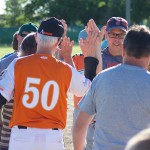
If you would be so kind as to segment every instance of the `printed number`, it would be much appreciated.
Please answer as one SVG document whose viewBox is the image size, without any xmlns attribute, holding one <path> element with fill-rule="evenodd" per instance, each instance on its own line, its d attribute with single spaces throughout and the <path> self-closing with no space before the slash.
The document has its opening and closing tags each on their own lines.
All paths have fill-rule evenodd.
<svg viewBox="0 0 150 150">
<path fill-rule="evenodd" d="M 49 111 L 53 109 L 57 103 L 59 94 L 59 88 L 58 84 L 54 81 L 50 81 L 46 82 L 42 90 L 41 97 L 41 102 L 42 106 L 44 109 Z M 25 91 L 23 91 L 27 94 L 24 94 L 22 101 L 23 101 L 23 105 L 28 108 L 34 108 L 38 103 L 40 99 L 39 96 L 39 91 L 35 86 L 34 88 L 33 84 L 35 84 L 39 85 L 40 83 L 40 79 L 36 78 L 27 78 L 25 89 Z M 47 105 L 48 99 L 48 94 L 50 87 L 51 86 L 55 87 L 53 89 L 53 91 L 52 100 L 50 105 L 49 106 Z M 31 102 L 30 103 L 28 102 L 29 98 L 28 92 L 32 92 L 33 94 L 33 98 Z M 32 87 L 31 85 L 32 84 Z"/>
</svg>

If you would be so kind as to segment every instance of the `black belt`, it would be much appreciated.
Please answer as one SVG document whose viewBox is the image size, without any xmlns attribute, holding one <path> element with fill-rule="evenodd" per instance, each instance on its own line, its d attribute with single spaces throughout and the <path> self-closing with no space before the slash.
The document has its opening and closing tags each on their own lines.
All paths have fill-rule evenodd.
<svg viewBox="0 0 150 150">
<path fill-rule="evenodd" d="M 27 129 L 27 127 L 25 126 L 18 125 L 18 128 L 21 129 Z M 58 130 L 58 128 L 52 128 L 52 130 Z"/>
</svg>

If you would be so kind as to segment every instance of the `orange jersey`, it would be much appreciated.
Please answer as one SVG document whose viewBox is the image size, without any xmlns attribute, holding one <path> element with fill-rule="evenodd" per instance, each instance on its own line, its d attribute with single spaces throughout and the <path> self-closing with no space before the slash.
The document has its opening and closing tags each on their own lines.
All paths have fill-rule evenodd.
<svg viewBox="0 0 150 150">
<path fill-rule="evenodd" d="M 80 73 L 84 74 L 84 58 L 83 54 L 77 54 L 73 56 L 73 60 L 76 68 Z M 74 96 L 74 107 L 77 108 L 78 108 L 78 104 L 82 97 L 80 97 Z"/>
<path fill-rule="evenodd" d="M 82 76 L 74 69 L 65 63 L 63 63 L 47 54 L 42 55 L 40 54 L 35 54 L 30 56 L 18 59 L 12 62 L 3 78 L 0 82 L 0 86 L 1 94 L 9 101 L 12 97 L 14 91 L 14 101 L 12 117 L 10 123 L 10 127 L 17 125 L 21 125 L 29 127 L 40 128 L 58 128 L 63 129 L 66 125 L 67 102 L 66 101 L 68 89 L 72 92 L 77 94 L 82 95 L 86 92 L 90 85 L 89 80 Z M 5 81 L 7 83 L 4 85 Z"/>
</svg>

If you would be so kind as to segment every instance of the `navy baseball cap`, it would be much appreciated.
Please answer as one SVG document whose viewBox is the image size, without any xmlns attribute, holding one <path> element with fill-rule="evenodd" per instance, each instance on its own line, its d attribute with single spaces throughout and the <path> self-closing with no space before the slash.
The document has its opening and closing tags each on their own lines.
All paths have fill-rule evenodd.
<svg viewBox="0 0 150 150">
<path fill-rule="evenodd" d="M 36 25 L 30 22 L 25 24 L 24 24 L 19 28 L 18 33 L 20 36 L 24 37 L 28 34 L 32 32 L 37 32 L 38 28 Z"/>
<path fill-rule="evenodd" d="M 38 29 L 38 33 L 42 34 L 46 36 L 61 37 L 63 36 L 64 32 L 64 27 L 62 23 L 57 18 L 53 17 L 50 18 L 46 20 L 42 21 Z"/>
<path fill-rule="evenodd" d="M 116 28 L 123 30 L 123 31 L 127 32 L 128 28 L 128 23 L 124 18 L 118 17 L 114 17 L 110 18 L 107 22 L 106 29 L 106 31 L 109 31 Z"/>
</svg>

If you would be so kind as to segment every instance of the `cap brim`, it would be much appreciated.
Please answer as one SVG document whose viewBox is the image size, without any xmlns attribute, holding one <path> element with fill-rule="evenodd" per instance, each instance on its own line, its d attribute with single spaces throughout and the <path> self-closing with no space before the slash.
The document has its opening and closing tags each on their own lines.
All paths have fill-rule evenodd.
<svg viewBox="0 0 150 150">
<path fill-rule="evenodd" d="M 121 26 L 114 26 L 107 29 L 107 31 L 109 31 L 113 29 L 120 29 L 126 32 L 127 32 L 126 28 L 125 28 Z"/>
</svg>

